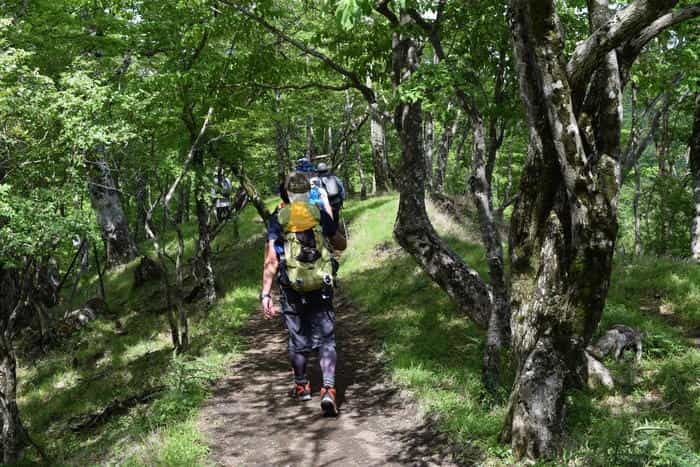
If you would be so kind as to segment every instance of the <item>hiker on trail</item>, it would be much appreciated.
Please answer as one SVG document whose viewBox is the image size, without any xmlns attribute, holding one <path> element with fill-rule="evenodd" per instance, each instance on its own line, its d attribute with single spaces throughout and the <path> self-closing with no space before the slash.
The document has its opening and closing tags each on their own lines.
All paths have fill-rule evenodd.
<svg viewBox="0 0 700 467">
<path fill-rule="evenodd" d="M 309 352 L 318 350 L 323 382 L 321 393 L 321 408 L 325 414 L 335 416 L 338 412 L 335 387 L 335 372 L 337 356 L 335 342 L 335 314 L 333 306 L 333 274 L 331 246 L 337 249 L 345 249 L 344 237 L 337 235 L 337 225 L 333 222 L 331 213 L 311 202 L 309 196 L 311 187 L 308 177 L 301 172 L 292 172 L 285 184 L 286 197 L 289 201 L 268 221 L 268 240 L 265 253 L 262 288 L 260 297 L 265 318 L 270 320 L 280 312 L 272 299 L 271 290 L 276 276 L 280 287 L 280 306 L 283 319 L 288 332 L 288 356 L 294 372 L 293 396 L 302 401 L 312 400 L 311 388 L 306 371 Z"/>
<path fill-rule="evenodd" d="M 214 186 L 212 189 L 212 196 L 215 200 L 214 203 L 217 220 L 221 222 L 231 217 L 232 205 L 231 201 L 232 185 L 230 179 L 228 178 L 219 171 L 216 171 L 213 180 Z"/>
<path fill-rule="evenodd" d="M 344 186 L 342 182 L 338 177 L 331 173 L 326 163 L 322 162 L 317 165 L 316 171 L 318 175 L 316 178 L 318 185 L 325 190 L 332 210 L 334 223 L 338 225 L 340 221 L 340 211 L 342 208 L 346 195 Z"/>
</svg>

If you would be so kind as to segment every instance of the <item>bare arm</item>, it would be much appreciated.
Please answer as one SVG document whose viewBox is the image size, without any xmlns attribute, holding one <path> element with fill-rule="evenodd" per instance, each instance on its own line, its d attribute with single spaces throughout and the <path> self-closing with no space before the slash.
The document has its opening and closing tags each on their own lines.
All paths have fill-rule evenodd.
<svg viewBox="0 0 700 467">
<path fill-rule="evenodd" d="M 262 300 L 263 312 L 266 318 L 269 319 L 275 316 L 278 312 L 277 307 L 275 306 L 270 294 L 273 282 L 278 269 L 279 263 L 275 249 L 274 241 L 271 240 L 267 242 L 263 269 L 262 288 Z"/>
</svg>

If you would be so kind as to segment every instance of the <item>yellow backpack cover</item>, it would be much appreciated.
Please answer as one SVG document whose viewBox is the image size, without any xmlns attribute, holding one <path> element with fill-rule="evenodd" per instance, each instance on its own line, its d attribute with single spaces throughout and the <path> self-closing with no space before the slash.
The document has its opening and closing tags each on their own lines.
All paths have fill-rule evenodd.
<svg viewBox="0 0 700 467">
<path fill-rule="evenodd" d="M 333 284 L 332 254 L 322 231 L 320 220 L 321 215 L 318 207 L 307 202 L 292 202 L 281 209 L 279 213 L 279 220 L 284 234 L 284 260 L 288 279 L 292 288 L 300 292 L 311 292 Z"/>
</svg>

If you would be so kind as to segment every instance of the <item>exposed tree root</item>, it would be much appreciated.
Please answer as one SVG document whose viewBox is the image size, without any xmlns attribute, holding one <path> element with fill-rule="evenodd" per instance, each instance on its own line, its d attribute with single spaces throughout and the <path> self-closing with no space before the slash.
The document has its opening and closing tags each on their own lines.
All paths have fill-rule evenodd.
<svg viewBox="0 0 700 467">
<path fill-rule="evenodd" d="M 159 386 L 149 389 L 139 394 L 123 399 L 114 401 L 104 408 L 94 413 L 73 418 L 70 424 L 71 431 L 77 432 L 94 428 L 103 424 L 112 416 L 126 413 L 131 408 L 137 405 L 149 402 L 158 394 L 164 390 L 166 386 Z"/>
</svg>

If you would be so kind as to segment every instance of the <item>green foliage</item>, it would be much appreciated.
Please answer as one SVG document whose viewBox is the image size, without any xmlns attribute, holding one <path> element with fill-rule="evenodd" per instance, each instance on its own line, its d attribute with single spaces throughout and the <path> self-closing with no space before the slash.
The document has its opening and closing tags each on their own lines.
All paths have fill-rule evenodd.
<svg viewBox="0 0 700 467">
<path fill-rule="evenodd" d="M 341 27 L 348 31 L 352 28 L 362 15 L 368 14 L 372 11 L 373 3 L 368 0 L 338 0 L 336 8 L 336 17 Z"/>
<path fill-rule="evenodd" d="M 689 179 L 678 179 L 674 177 L 657 177 L 641 199 L 644 213 L 644 245 L 647 252 L 657 254 L 669 254 L 676 257 L 687 257 L 690 253 L 690 229 L 694 212 L 694 203 L 691 192 L 688 188 Z"/>
</svg>

